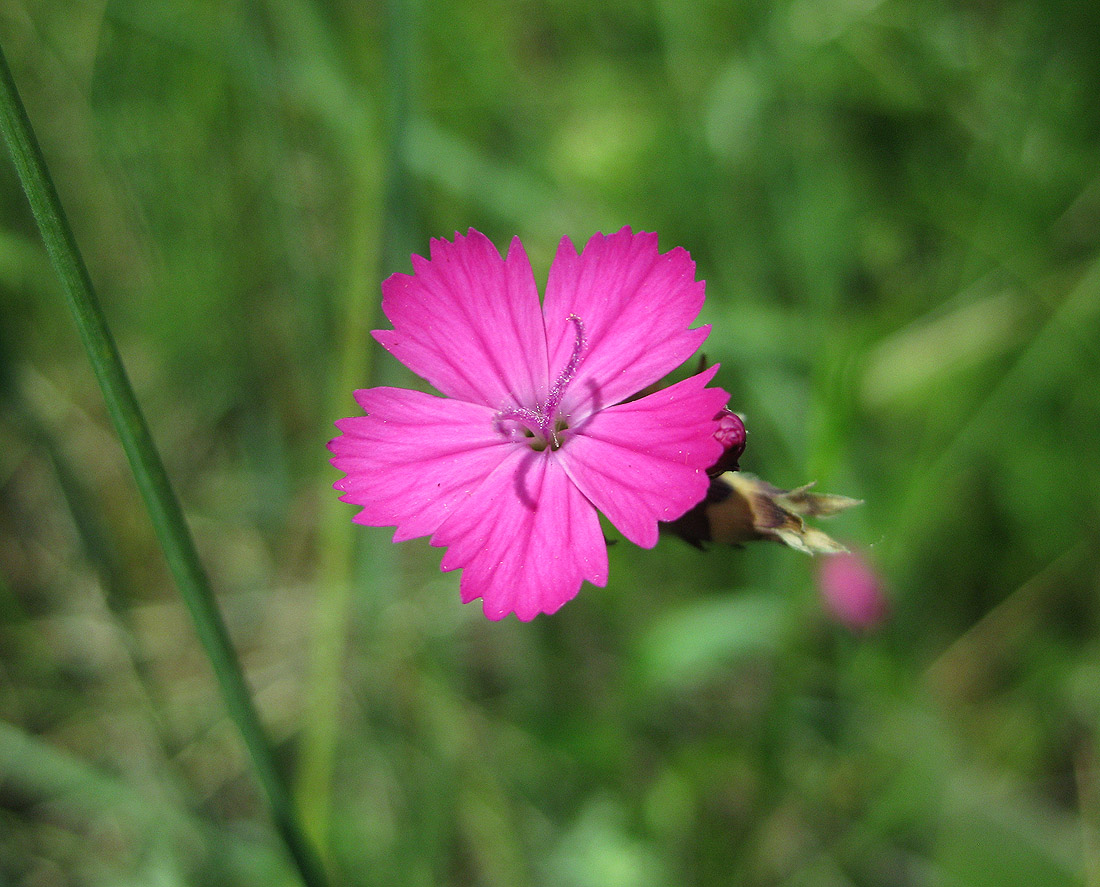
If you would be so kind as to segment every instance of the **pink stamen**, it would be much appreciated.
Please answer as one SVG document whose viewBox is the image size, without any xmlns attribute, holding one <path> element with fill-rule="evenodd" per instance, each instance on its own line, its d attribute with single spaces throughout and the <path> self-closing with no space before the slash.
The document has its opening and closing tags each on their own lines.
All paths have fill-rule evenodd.
<svg viewBox="0 0 1100 887">
<path fill-rule="evenodd" d="M 587 345 L 583 321 L 577 314 L 570 314 L 567 319 L 575 326 L 576 336 L 573 351 L 568 362 L 551 389 L 547 402 L 542 412 L 544 419 L 543 434 L 555 450 L 560 445 L 555 424 L 556 414 L 567 387 L 574 377 Z"/>
<path fill-rule="evenodd" d="M 533 410 L 522 408 L 513 408 L 504 410 L 497 414 L 495 418 L 499 428 L 501 422 L 508 420 L 517 422 L 525 426 L 533 432 L 537 430 L 541 431 L 544 423 L 540 413 Z"/>
<path fill-rule="evenodd" d="M 514 408 L 501 411 L 496 417 L 498 424 L 505 420 L 513 420 L 525 426 L 540 438 L 543 447 L 548 445 L 553 449 L 557 449 L 561 444 L 558 433 L 556 414 L 569 383 L 575 376 L 581 360 L 587 347 L 583 319 L 572 313 L 567 319 L 572 322 L 576 330 L 575 344 L 569 360 L 550 390 L 546 402 L 534 410 L 525 408 Z"/>
</svg>

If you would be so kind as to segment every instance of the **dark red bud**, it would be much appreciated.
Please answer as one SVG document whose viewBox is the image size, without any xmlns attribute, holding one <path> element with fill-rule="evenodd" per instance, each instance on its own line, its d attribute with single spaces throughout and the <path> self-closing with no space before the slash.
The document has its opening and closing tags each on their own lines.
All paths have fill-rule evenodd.
<svg viewBox="0 0 1100 887">
<path fill-rule="evenodd" d="M 745 450 L 747 434 L 745 426 L 741 418 L 736 413 L 724 408 L 715 418 L 720 423 L 714 437 L 724 446 L 724 451 L 717 461 L 707 472 L 713 477 L 729 471 L 735 471 L 739 469 L 738 460 Z"/>
</svg>

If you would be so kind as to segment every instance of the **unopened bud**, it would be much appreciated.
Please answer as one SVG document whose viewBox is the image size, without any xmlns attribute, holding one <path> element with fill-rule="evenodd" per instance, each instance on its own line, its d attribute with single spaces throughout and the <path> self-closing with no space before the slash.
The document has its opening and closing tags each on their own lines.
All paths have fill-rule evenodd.
<svg viewBox="0 0 1100 887">
<path fill-rule="evenodd" d="M 739 469 L 739 459 L 746 449 L 747 432 L 743 420 L 736 413 L 724 408 L 715 418 L 720 423 L 714 437 L 724 446 L 724 451 L 715 464 L 707 472 L 712 477 L 716 477 L 728 471 L 735 471 Z"/>
</svg>

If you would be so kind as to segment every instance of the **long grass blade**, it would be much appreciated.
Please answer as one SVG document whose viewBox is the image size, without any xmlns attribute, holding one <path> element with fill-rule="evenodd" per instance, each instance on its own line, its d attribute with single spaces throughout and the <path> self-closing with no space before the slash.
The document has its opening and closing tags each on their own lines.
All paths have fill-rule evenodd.
<svg viewBox="0 0 1100 887">
<path fill-rule="evenodd" d="M 276 825 L 305 883 L 311 887 L 328 883 L 318 860 L 305 837 L 293 807 L 287 786 L 277 767 L 271 745 L 261 723 L 206 574 L 159 455 L 138 404 L 36 138 L 3 53 L 0 48 L 0 126 L 55 269 L 61 281 L 82 340 L 166 559 L 215 673 L 226 708 L 236 724 L 249 751 L 254 771 L 268 799 Z"/>
</svg>

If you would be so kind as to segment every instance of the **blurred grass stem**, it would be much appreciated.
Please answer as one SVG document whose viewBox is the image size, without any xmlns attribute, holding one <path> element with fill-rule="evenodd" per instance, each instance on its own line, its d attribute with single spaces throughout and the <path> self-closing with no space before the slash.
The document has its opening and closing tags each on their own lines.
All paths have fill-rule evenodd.
<svg viewBox="0 0 1100 887">
<path fill-rule="evenodd" d="M 61 279 L 76 324 L 159 541 L 216 676 L 226 708 L 239 729 L 249 751 L 255 774 L 268 798 L 276 826 L 305 883 L 311 887 L 328 883 L 296 817 L 286 784 L 275 763 L 274 754 L 248 690 L 246 681 L 181 509 L 134 394 L 64 211 L 3 53 L 0 48 L 0 126 L 55 269 Z"/>
<path fill-rule="evenodd" d="M 331 495 L 327 501 L 320 555 L 319 582 L 320 591 L 311 640 L 309 686 L 310 710 L 303 735 L 301 765 L 296 792 L 313 840 L 324 852 L 331 842 L 332 798 L 340 707 L 340 691 L 357 560 L 361 562 L 363 547 L 373 544 L 366 538 L 356 539 L 346 506 Z M 413 38 L 416 10 L 412 0 L 391 0 L 386 4 L 385 49 L 386 54 L 387 130 L 385 192 L 382 198 L 382 224 L 375 263 L 385 275 L 404 265 L 415 248 L 416 204 L 408 159 L 411 122 L 410 86 L 413 74 Z M 337 396 L 346 397 L 346 391 L 378 383 L 378 374 L 370 358 L 370 333 L 380 309 L 376 298 L 363 298 L 367 292 L 377 293 L 376 286 L 354 277 L 345 291 L 344 339 L 341 344 Z M 385 588 L 385 554 L 370 558 L 372 585 Z M 352 248 L 369 240 L 365 230 L 356 230 Z M 369 266 L 361 254 L 352 264 L 352 270 Z M 365 218 L 355 227 L 365 229 L 369 225 Z M 367 187 L 358 188 L 361 197 Z"/>
</svg>

